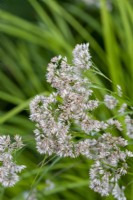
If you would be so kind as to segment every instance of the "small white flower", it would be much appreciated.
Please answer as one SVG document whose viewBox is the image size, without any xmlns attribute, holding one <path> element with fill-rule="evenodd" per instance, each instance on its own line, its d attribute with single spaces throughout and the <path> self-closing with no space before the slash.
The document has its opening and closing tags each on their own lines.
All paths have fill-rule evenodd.
<svg viewBox="0 0 133 200">
<path fill-rule="evenodd" d="M 122 125 L 118 120 L 110 119 L 106 121 L 108 122 L 107 123 L 112 126 L 113 125 L 120 131 L 124 130 L 122 129 Z"/>
<path fill-rule="evenodd" d="M 91 60 L 91 55 L 89 53 L 89 49 L 88 51 L 89 44 L 87 43 L 88 44 L 76 45 L 76 46 L 74 50 L 73 51 L 73 57 L 74 57 L 73 61 L 74 65 L 78 68 L 76 69 L 89 69 L 91 66 L 92 65 Z"/>
<path fill-rule="evenodd" d="M 105 95 L 104 100 L 105 105 L 110 109 L 111 109 L 115 108 L 118 102 L 118 100 L 114 97 L 110 95 Z"/>
<path fill-rule="evenodd" d="M 127 135 L 131 138 L 133 138 L 133 120 L 128 114 L 125 118 L 125 120 L 127 131 Z"/>
<path fill-rule="evenodd" d="M 119 113 L 124 114 L 125 111 L 127 107 L 127 104 L 125 103 L 123 103 L 121 107 L 118 111 Z"/>
<path fill-rule="evenodd" d="M 118 200 L 126 200 L 126 198 L 124 194 L 124 187 L 120 188 L 118 184 L 119 183 L 116 183 L 112 191 L 112 195 Z"/>
</svg>

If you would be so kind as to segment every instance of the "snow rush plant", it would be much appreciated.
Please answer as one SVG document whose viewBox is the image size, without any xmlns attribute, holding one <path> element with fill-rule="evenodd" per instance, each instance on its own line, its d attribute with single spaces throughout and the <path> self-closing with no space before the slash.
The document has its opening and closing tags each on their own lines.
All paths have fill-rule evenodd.
<svg viewBox="0 0 133 200">
<path fill-rule="evenodd" d="M 47 68 L 47 80 L 54 89 L 54 92 L 48 96 L 38 95 L 30 102 L 30 119 L 34 122 L 36 122 L 36 129 L 34 130 L 37 150 L 41 154 L 46 154 L 50 156 L 54 154 L 60 157 L 66 157 L 75 158 L 82 156 L 93 161 L 89 171 L 90 181 L 90 188 L 104 196 L 108 196 L 112 194 L 116 200 L 126 200 L 124 192 L 125 187 L 120 185 L 120 180 L 121 176 L 126 174 L 128 168 L 127 159 L 133 157 L 133 153 L 127 149 L 128 142 L 122 137 L 114 136 L 114 129 L 119 135 L 125 131 L 128 137 L 133 138 L 133 129 L 132 108 L 122 101 L 122 91 L 119 85 L 117 87 L 117 92 L 113 95 L 107 90 L 103 90 L 108 92 L 104 94 L 102 101 L 97 97 L 96 90 L 97 86 L 92 83 L 86 75 L 88 73 L 100 73 L 98 69 L 93 66 L 88 48 L 90 44 L 80 44 L 82 45 L 77 45 L 73 51 L 73 58 L 72 65 L 67 63 L 67 58 L 59 56 L 52 59 Z M 20 136 L 16 135 L 12 143 L 10 136 L 5 136 L 0 136 L 0 183 L 5 187 L 12 187 L 19 179 L 18 173 L 22 171 L 25 167 L 24 165 L 17 165 L 14 156 L 15 152 L 24 146 Z M 101 107 L 106 117 L 106 110 L 110 110 L 114 117 L 103 119 L 99 119 L 95 111 Z M 49 188 L 53 188 L 55 185 L 48 180 Z"/>
<path fill-rule="evenodd" d="M 126 147 L 128 143 L 123 137 L 115 137 L 112 133 L 115 128 L 119 133 L 123 131 L 122 125 L 118 117 L 123 116 L 124 117 L 128 136 L 133 137 L 133 121 L 130 115 L 127 114 L 129 110 L 125 111 L 127 109 L 131 109 L 125 103 L 121 103 L 120 98 L 121 100 L 122 92 L 120 86 L 117 86 L 118 90 L 117 94 L 113 95 L 108 93 L 103 96 L 103 101 L 98 100 L 94 91 L 94 84 L 85 76 L 90 70 L 97 71 L 97 69 L 92 65 L 91 56 L 88 49 L 89 44 L 80 44 L 82 45 L 77 45 L 73 51 L 73 60 L 71 65 L 67 63 L 67 58 L 62 56 L 54 57 L 49 64 L 47 70 L 47 82 L 49 82 L 54 89 L 54 92 L 48 96 L 38 95 L 30 102 L 30 119 L 36 123 L 36 129 L 34 130 L 36 143 L 36 147 L 39 153 L 50 155 L 55 154 L 61 157 L 68 157 L 75 158 L 81 155 L 94 161 L 90 169 L 89 176 L 90 174 L 90 188 L 99 193 L 103 196 L 107 196 L 111 194 L 118 200 L 126 200 L 124 193 L 124 186 L 119 186 L 119 181 L 122 175 L 126 175 L 128 166 L 126 161 L 128 158 L 133 156 L 132 152 L 128 151 Z M 108 109 L 117 114 L 111 118 L 104 120 L 97 119 L 93 111 L 105 105 L 105 110 Z"/>
</svg>

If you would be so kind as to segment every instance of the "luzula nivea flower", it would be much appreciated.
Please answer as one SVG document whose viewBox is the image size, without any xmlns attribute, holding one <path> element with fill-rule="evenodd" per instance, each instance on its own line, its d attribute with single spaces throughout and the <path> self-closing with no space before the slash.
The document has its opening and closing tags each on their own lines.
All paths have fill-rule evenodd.
<svg viewBox="0 0 133 200">
<path fill-rule="evenodd" d="M 127 131 L 127 135 L 131 138 L 133 138 L 133 120 L 128 114 L 125 118 L 125 120 Z"/>
<path fill-rule="evenodd" d="M 118 111 L 120 114 L 124 114 L 125 111 L 127 107 L 127 104 L 125 103 L 123 103 Z"/>
<path fill-rule="evenodd" d="M 81 45 L 76 45 L 75 49 L 73 51 L 73 58 L 74 56 L 73 61 L 74 65 L 78 68 L 76 69 L 88 69 L 90 68 L 92 64 L 90 58 L 91 60 L 91 58 L 88 47 L 89 47 L 89 44 L 83 44 Z"/>
<path fill-rule="evenodd" d="M 92 159 L 94 162 L 90 170 L 90 186 L 94 191 L 99 192 L 102 196 L 106 196 L 112 193 L 118 200 L 118 195 L 116 194 L 117 184 L 121 176 L 127 173 L 127 167 L 126 160 L 128 157 L 132 157 L 132 153 L 128 151 L 120 150 L 127 145 L 127 141 L 120 137 L 114 137 L 106 130 L 112 127 L 116 127 L 120 131 L 122 131 L 122 125 L 117 119 L 109 119 L 105 121 L 101 121 L 95 118 L 91 112 L 100 106 L 100 102 L 94 98 L 92 85 L 88 79 L 83 76 L 86 70 L 89 70 L 92 64 L 90 54 L 88 50 L 89 44 L 80 44 L 82 45 L 77 45 L 73 51 L 73 61 L 72 65 L 69 65 L 66 58 L 59 56 L 52 59 L 48 66 L 47 73 L 47 80 L 55 90 L 49 97 L 41 96 L 37 96 L 30 102 L 30 109 L 31 113 L 30 118 L 32 121 L 36 122 L 35 137 L 37 149 L 41 154 L 46 154 L 50 155 L 55 154 L 61 157 L 70 157 L 74 158 L 80 155 L 84 156 L 88 159 Z M 109 109 L 113 109 L 118 103 L 117 99 L 111 95 L 105 95 L 104 102 Z M 72 130 L 73 125 L 78 126 L 79 131 L 87 135 L 86 139 L 75 139 L 77 132 Z"/>
<path fill-rule="evenodd" d="M 120 188 L 118 184 L 116 183 L 113 189 L 112 193 L 114 197 L 118 200 L 126 200 L 126 198 L 124 194 L 124 190 L 125 188 L 124 187 Z"/>
<path fill-rule="evenodd" d="M 16 181 L 17 183 L 19 179 L 18 173 L 19 173 L 26 167 L 23 165 L 18 165 L 14 162 L 13 157 L 13 153 L 18 150 L 22 148 L 23 146 L 23 144 L 20 136 L 16 135 L 14 138 L 14 142 L 11 142 L 11 139 L 9 135 L 5 136 L 4 134 L 4 136 L 0 136 L 0 160 L 1 164 L 0 169 L 0 183 L 5 187 L 10 187 L 14 185 L 15 185 Z"/>
<path fill-rule="evenodd" d="M 117 105 L 118 101 L 116 98 L 110 95 L 105 95 L 104 101 L 106 106 L 110 109 L 116 108 L 114 107 Z"/>
</svg>

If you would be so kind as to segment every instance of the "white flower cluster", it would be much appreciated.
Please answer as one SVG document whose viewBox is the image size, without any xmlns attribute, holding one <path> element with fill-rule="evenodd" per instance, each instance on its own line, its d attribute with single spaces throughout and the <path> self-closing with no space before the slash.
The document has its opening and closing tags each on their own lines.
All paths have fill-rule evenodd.
<svg viewBox="0 0 133 200">
<path fill-rule="evenodd" d="M 19 173 L 26 167 L 23 165 L 16 165 L 16 164 L 13 160 L 13 153 L 23 147 L 23 144 L 21 140 L 21 137 L 17 135 L 14 138 L 14 142 L 11 142 L 11 140 L 10 136 L 6 135 L 2 136 L 0 136 L 0 160 L 1 164 L 0 169 L 0 183 L 5 187 L 10 187 L 14 185 L 19 179 L 18 173 Z"/>
<path fill-rule="evenodd" d="M 90 186 L 94 191 L 99 192 L 102 196 L 106 196 L 110 194 L 109 193 L 113 192 L 113 189 L 118 182 L 121 176 L 127 173 L 127 169 L 126 158 L 132 156 L 131 152 L 127 151 L 121 151 L 121 147 L 123 147 L 127 145 L 127 141 L 120 137 L 112 137 L 112 135 L 108 133 L 101 135 L 97 141 L 93 148 L 91 146 L 91 150 L 95 159 L 95 163 L 92 166 L 90 170 Z"/>
<path fill-rule="evenodd" d="M 133 139 L 133 120 L 128 114 L 125 118 L 125 120 L 127 128 L 127 135 L 131 138 Z"/>
<path fill-rule="evenodd" d="M 104 101 L 106 106 L 110 109 L 114 109 L 116 106 L 118 102 L 118 100 L 114 97 L 110 95 L 105 95 Z"/>
<path fill-rule="evenodd" d="M 82 155 L 94 161 L 90 171 L 90 187 L 95 191 L 100 193 L 101 195 L 106 196 L 111 193 L 118 199 L 120 199 L 116 193 L 116 187 L 121 176 L 127 173 L 127 167 L 126 160 L 128 157 L 132 157 L 132 153 L 128 151 L 120 150 L 127 145 L 127 141 L 120 137 L 114 137 L 106 130 L 114 125 L 120 132 L 122 129 L 121 125 L 118 120 L 110 119 L 106 121 L 100 121 L 94 118 L 92 111 L 97 108 L 100 104 L 98 100 L 92 98 L 93 91 L 91 87 L 91 84 L 88 79 L 84 77 L 83 73 L 90 68 L 92 64 L 90 59 L 91 57 L 88 51 L 88 44 L 82 44 L 76 46 L 73 52 L 73 65 L 69 65 L 66 58 L 62 58 L 61 56 L 53 58 L 48 66 L 47 80 L 56 91 L 52 93 L 49 97 L 41 96 L 37 96 L 30 102 L 30 113 L 31 111 L 30 119 L 36 123 L 35 135 L 37 150 L 42 154 L 46 154 L 50 155 L 55 154 L 62 157 L 70 157 L 74 158 L 80 155 Z M 105 105 L 110 109 L 112 109 L 117 105 L 118 101 L 112 96 L 106 94 L 104 101 Z M 86 139 L 76 139 L 76 131 L 72 128 L 77 125 L 79 131 L 86 135 Z M 96 136 L 93 140 L 92 136 Z M 120 200 L 125 200 L 124 198 Z"/>
</svg>

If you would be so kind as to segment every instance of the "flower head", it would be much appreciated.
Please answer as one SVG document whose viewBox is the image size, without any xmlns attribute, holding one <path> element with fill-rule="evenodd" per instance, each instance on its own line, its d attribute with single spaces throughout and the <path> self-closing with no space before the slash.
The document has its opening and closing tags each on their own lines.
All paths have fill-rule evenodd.
<svg viewBox="0 0 133 200">
<path fill-rule="evenodd" d="M 22 142 L 21 137 L 17 135 L 14 138 L 14 142 L 11 142 L 11 139 L 9 135 L 3 135 L 5 136 L 0 136 L 0 160 L 2 164 L 1 163 L 0 172 L 0 183 L 5 187 L 9 187 L 14 186 L 17 181 L 18 183 L 19 178 L 18 173 L 19 173 L 26 167 L 23 165 L 18 165 L 14 162 L 13 157 L 14 152 L 20 149 L 24 146 Z"/>
</svg>

